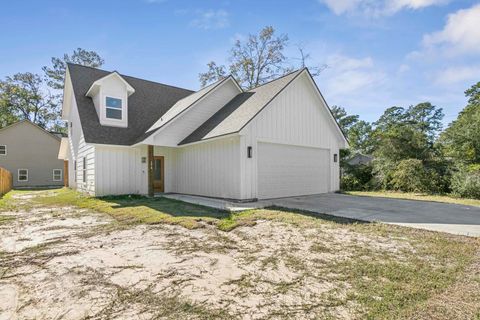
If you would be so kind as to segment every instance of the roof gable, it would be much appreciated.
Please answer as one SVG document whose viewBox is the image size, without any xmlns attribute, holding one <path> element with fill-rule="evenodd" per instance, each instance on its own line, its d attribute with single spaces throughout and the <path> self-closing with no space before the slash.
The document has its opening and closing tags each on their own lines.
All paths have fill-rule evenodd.
<svg viewBox="0 0 480 320">
<path fill-rule="evenodd" d="M 228 76 L 201 89 L 182 99 L 177 102 L 159 119 L 146 131 L 149 132 L 158 129 L 162 127 L 173 120 L 187 110 L 193 106 L 198 102 L 207 96 L 226 82 L 231 81 L 237 86 L 240 92 L 243 91 L 238 85 L 232 76 Z"/>
<path fill-rule="evenodd" d="M 111 72 L 89 67 L 73 64 L 68 64 L 68 72 L 72 85 L 81 125 L 84 136 L 87 143 L 122 145 L 131 145 L 151 127 L 154 122 L 162 116 L 179 100 L 191 94 L 194 91 L 118 74 L 135 89 L 135 94 L 129 97 L 128 120 L 128 128 L 103 126 L 99 122 L 98 116 L 92 98 L 86 96 L 86 94 L 94 82 L 111 74 Z"/>
<path fill-rule="evenodd" d="M 244 128 L 266 107 L 287 87 L 302 74 L 307 74 L 308 78 L 312 85 L 315 92 L 319 97 L 323 105 L 328 111 L 329 118 L 333 122 L 338 137 L 348 146 L 348 141 L 339 126 L 316 84 L 307 68 L 303 68 L 283 76 L 277 79 L 238 95 L 228 103 L 208 120 L 178 144 L 181 145 L 198 142 L 209 139 L 240 132 Z"/>
<path fill-rule="evenodd" d="M 110 78 L 115 78 L 122 82 L 126 87 L 127 92 L 129 96 L 135 92 L 135 89 L 120 75 L 117 71 L 113 71 L 113 72 L 93 82 L 89 89 L 88 90 L 85 95 L 91 97 L 94 95 L 96 90 L 98 90 L 99 86 L 101 86 L 104 81 Z"/>
<path fill-rule="evenodd" d="M 341 140 L 345 143 L 345 147 L 348 147 L 349 143 L 347 138 L 345 134 L 341 128 L 338 122 L 334 116 L 331 110 L 323 96 L 321 92 L 313 78 L 313 77 L 308 69 L 306 67 L 306 71 L 308 75 L 308 78 L 313 87 L 314 87 L 315 91 L 323 103 L 323 105 L 328 111 L 329 117 L 330 115 L 330 120 L 333 122 L 336 129 L 336 131 Z"/>
<path fill-rule="evenodd" d="M 247 125 L 250 121 L 294 80 L 304 69 L 301 69 L 285 75 L 281 77 L 245 92 L 239 94 L 191 134 L 178 144 L 181 145 L 200 141 L 237 132 Z"/>
<path fill-rule="evenodd" d="M 0 134 L 5 131 L 15 129 L 17 126 L 22 125 L 29 125 L 35 128 L 40 131 L 44 134 L 48 135 L 49 137 L 58 141 L 62 140 L 59 136 L 55 135 L 41 127 L 34 123 L 29 120 L 21 120 L 0 129 Z"/>
</svg>

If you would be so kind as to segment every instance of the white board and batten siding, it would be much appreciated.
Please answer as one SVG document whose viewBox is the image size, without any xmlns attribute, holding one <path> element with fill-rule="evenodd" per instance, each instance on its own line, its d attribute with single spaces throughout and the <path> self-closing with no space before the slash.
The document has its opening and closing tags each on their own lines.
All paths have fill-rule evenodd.
<svg viewBox="0 0 480 320">
<path fill-rule="evenodd" d="M 305 72 L 288 86 L 241 131 L 242 175 L 242 199 L 278 197 L 297 194 L 308 194 L 335 191 L 339 189 L 339 162 L 333 162 L 333 154 L 338 154 L 343 142 L 336 131 L 335 123 L 331 120 L 329 111 Z M 289 194 L 282 190 L 280 185 L 277 193 L 269 191 L 268 185 L 275 182 L 266 180 L 268 172 L 259 172 L 267 169 L 265 161 L 271 161 L 277 157 L 286 157 L 285 169 L 294 170 L 294 160 L 304 165 L 312 168 L 314 174 L 321 180 L 315 191 L 311 186 L 311 178 L 304 177 L 305 172 L 297 171 L 297 176 L 283 173 L 291 178 L 290 184 L 292 188 Z M 248 145 L 253 147 L 253 158 L 249 159 L 246 155 Z M 317 164 L 305 163 L 304 157 L 312 157 L 317 160 Z M 293 190 L 293 186 L 297 187 L 302 184 L 302 180 L 305 180 L 303 190 Z M 277 143 L 276 147 L 269 146 Z M 271 179 L 275 179 L 271 173 Z"/>
<path fill-rule="evenodd" d="M 164 173 L 164 182 L 165 192 L 171 192 L 216 197 L 240 199 L 240 160 L 239 137 L 216 140 L 181 148 L 160 147 L 154 146 L 154 156 L 163 156 L 165 168 Z M 143 145 L 136 148 L 95 145 L 96 191 L 95 196 L 127 194 L 148 194 L 148 178 L 147 163 L 142 163 L 142 157 L 147 157 L 147 146 Z"/>
<path fill-rule="evenodd" d="M 79 191 L 87 193 L 91 195 L 96 195 L 95 182 L 95 146 L 88 144 L 86 144 L 82 133 L 79 140 L 77 155 L 76 156 L 76 186 Z M 86 166 L 84 169 L 84 157 Z M 85 180 L 83 171 L 85 168 Z"/>
<path fill-rule="evenodd" d="M 176 170 L 177 180 L 176 192 L 186 194 L 235 199 L 240 199 L 241 195 L 240 188 L 240 158 L 239 137 L 225 138 L 179 148 L 177 149 Z"/>
<path fill-rule="evenodd" d="M 157 145 L 175 147 L 186 137 L 206 121 L 229 101 L 240 92 L 233 80 L 229 79 L 216 88 L 206 96 L 197 102 L 182 113 L 175 120 L 165 124 L 157 133 L 153 134 L 153 143 L 151 144 Z"/>
<path fill-rule="evenodd" d="M 110 146 L 96 145 L 95 150 L 96 182 L 96 196 L 131 194 L 148 194 L 148 183 L 147 162 L 142 163 L 142 157 L 147 157 L 147 146 L 133 147 Z"/>
<path fill-rule="evenodd" d="M 72 93 L 70 97 L 70 111 L 69 118 L 70 124 L 68 130 L 69 145 L 70 149 L 69 151 L 71 158 L 69 158 L 69 186 L 83 192 L 91 195 L 95 195 L 95 146 L 85 143 L 84 135 L 82 130 L 79 116 L 75 99 Z M 83 158 L 85 158 L 85 179 L 84 181 L 83 168 Z"/>
</svg>

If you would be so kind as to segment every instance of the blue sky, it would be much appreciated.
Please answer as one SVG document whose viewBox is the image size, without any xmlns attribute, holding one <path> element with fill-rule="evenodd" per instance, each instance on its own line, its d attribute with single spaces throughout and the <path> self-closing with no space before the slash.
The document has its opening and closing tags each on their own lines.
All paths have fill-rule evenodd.
<svg viewBox="0 0 480 320">
<path fill-rule="evenodd" d="M 395 105 L 404 106 L 429 101 L 445 110 L 445 123 L 451 122 L 465 105 L 464 90 L 480 80 L 480 2 L 467 0 L 346 0 L 253 1 L 247 0 L 225 1 L 126 0 L 122 1 L 3 1 L 0 16 L 0 77 L 26 71 L 41 72 L 41 67 L 49 63 L 51 56 L 60 56 L 78 47 L 98 51 L 106 61 L 105 69 L 160 82 L 195 89 L 199 87 L 198 73 L 205 70 L 205 64 L 212 60 L 223 62 L 234 41 L 269 25 L 274 26 L 279 33 L 287 33 L 290 39 L 286 54 L 293 59 L 298 55 L 295 45 L 300 44 L 311 54 L 310 65 L 328 64 L 327 68 L 316 80 L 329 105 L 339 105 L 369 121 L 375 121 L 385 108 Z"/>
</svg>

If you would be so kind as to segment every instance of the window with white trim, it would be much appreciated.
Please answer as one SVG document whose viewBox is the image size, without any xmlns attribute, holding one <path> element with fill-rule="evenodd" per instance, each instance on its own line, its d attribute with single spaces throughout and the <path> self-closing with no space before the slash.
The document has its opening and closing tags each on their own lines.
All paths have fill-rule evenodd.
<svg viewBox="0 0 480 320">
<path fill-rule="evenodd" d="M 28 181 L 28 169 L 18 169 L 18 175 L 17 180 L 20 182 L 24 182 Z"/>
<path fill-rule="evenodd" d="M 6 155 L 7 153 L 7 146 L 5 145 L 0 145 L 0 155 Z"/>
<path fill-rule="evenodd" d="M 111 119 L 118 120 L 122 120 L 123 115 L 121 114 L 123 113 L 122 108 L 122 99 L 106 96 L 105 98 L 106 114 L 106 118 Z"/>
<path fill-rule="evenodd" d="M 62 169 L 53 169 L 53 181 L 62 181 Z"/>
</svg>

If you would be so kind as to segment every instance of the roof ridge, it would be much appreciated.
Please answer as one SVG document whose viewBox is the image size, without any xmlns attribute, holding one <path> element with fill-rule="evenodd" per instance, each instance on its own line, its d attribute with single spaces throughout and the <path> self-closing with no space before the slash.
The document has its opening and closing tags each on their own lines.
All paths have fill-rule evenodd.
<svg viewBox="0 0 480 320">
<path fill-rule="evenodd" d="M 58 140 L 59 138 L 56 136 L 50 131 L 44 128 L 39 125 L 28 119 L 21 119 L 4 127 L 0 128 L 0 132 L 1 131 L 5 130 L 22 123 L 27 123 L 38 129 L 52 137 Z"/>
<path fill-rule="evenodd" d="M 304 67 L 303 68 L 297 69 L 293 71 L 287 73 L 279 77 L 266 82 L 257 86 L 253 88 L 248 90 L 247 92 L 249 92 L 258 88 L 266 85 L 271 84 L 271 83 L 286 77 L 293 74 L 304 70 L 308 68 Z"/>
<path fill-rule="evenodd" d="M 168 123 L 172 121 L 180 115 L 182 114 L 188 109 L 206 96 L 225 82 L 231 77 L 229 76 L 227 77 L 219 80 L 183 98 L 177 101 L 167 112 L 171 110 L 177 103 L 195 94 L 196 94 L 205 89 L 207 89 L 207 91 L 205 92 L 199 97 L 192 102 L 185 108 L 164 123 L 160 126 L 156 128 L 148 130 L 144 133 L 152 132 L 164 126 Z M 151 126 L 154 126 L 158 120 L 157 118 L 157 121 Z M 159 118 L 160 120 L 163 116 Z"/>
<path fill-rule="evenodd" d="M 186 99 L 186 98 L 190 97 L 195 94 L 205 89 L 209 89 L 198 98 L 189 105 L 190 106 L 194 104 L 209 93 L 226 80 L 228 77 L 227 78 L 223 78 L 218 80 L 217 81 L 212 83 L 207 86 L 204 87 L 197 91 L 194 91 L 189 95 L 177 101 L 174 105 L 179 102 Z M 170 109 L 167 111 L 168 112 Z"/>
<path fill-rule="evenodd" d="M 67 65 L 72 65 L 87 68 L 96 70 L 109 73 L 116 73 L 123 77 L 126 77 L 139 80 L 156 84 L 168 87 L 185 90 L 187 91 L 196 92 L 196 91 L 189 89 L 184 88 L 163 83 L 151 80 L 141 78 L 124 74 L 121 73 L 116 70 L 111 71 L 99 68 L 83 65 L 75 63 L 67 62 Z"/>
</svg>

